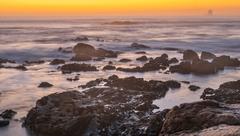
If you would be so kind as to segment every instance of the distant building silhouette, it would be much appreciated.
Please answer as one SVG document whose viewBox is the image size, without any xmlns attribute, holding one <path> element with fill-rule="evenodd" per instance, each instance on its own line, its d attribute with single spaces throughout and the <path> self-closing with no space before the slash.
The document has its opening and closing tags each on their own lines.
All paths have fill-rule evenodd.
<svg viewBox="0 0 240 136">
<path fill-rule="evenodd" d="M 208 10 L 208 15 L 211 16 L 213 15 L 213 10 L 209 9 L 211 10 Z"/>
</svg>

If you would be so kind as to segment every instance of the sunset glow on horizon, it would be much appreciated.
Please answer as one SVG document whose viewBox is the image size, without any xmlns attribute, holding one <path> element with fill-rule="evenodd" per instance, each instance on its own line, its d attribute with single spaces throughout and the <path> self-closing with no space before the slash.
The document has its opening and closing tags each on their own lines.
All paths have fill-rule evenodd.
<svg viewBox="0 0 240 136">
<path fill-rule="evenodd" d="M 150 15 L 148 16 L 163 15 L 167 16 L 170 15 L 194 15 L 206 15 L 208 10 L 213 10 L 215 15 L 230 16 L 240 16 L 240 1 L 238 0 L 183 0 L 120 0 L 122 1 L 105 0 L 45 0 L 0 0 L 0 16 L 36 16 L 40 15 L 43 16 L 49 16 L 53 15 L 62 16 L 75 15 L 79 16 L 98 15 L 134 15 Z"/>
</svg>

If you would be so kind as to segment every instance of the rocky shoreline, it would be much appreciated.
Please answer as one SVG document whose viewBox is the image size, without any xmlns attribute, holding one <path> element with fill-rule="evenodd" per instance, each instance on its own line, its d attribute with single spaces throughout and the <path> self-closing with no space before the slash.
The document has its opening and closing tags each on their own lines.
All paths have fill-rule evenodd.
<svg viewBox="0 0 240 136">
<path fill-rule="evenodd" d="M 234 130 L 230 132 L 221 132 L 230 135 L 238 135 L 240 130 L 240 107 L 239 103 L 240 97 L 239 93 L 240 89 L 240 81 L 231 81 L 220 85 L 218 89 L 206 88 L 201 96 L 202 101 L 187 103 L 157 112 L 152 111 L 160 107 L 153 104 L 153 101 L 164 97 L 169 90 L 178 89 L 182 87 L 181 83 L 185 83 L 190 84 L 190 82 L 186 82 L 171 80 L 164 81 L 156 80 L 146 80 L 142 78 L 130 77 L 121 78 L 116 75 L 112 75 L 107 78 L 101 78 L 93 80 L 83 85 L 79 85 L 81 92 L 77 90 L 51 94 L 40 99 L 36 102 L 36 106 L 29 111 L 23 124 L 28 130 L 37 134 L 47 136 L 78 136 L 82 135 L 87 136 L 93 135 L 100 136 L 104 135 L 108 136 L 117 135 L 127 136 L 128 135 L 135 136 L 148 135 L 146 136 L 175 135 L 211 135 L 217 130 L 226 129 L 230 128 Z M 143 65 L 131 67 L 120 67 L 116 65 L 111 61 L 101 68 L 92 63 L 88 65 L 88 61 L 94 62 L 112 58 L 117 59 L 121 52 L 113 51 L 100 48 L 98 49 L 91 45 L 83 43 L 78 43 L 75 47 L 66 49 L 62 48 L 58 50 L 63 53 L 72 53 L 73 57 L 66 60 L 56 58 L 50 61 L 48 65 L 56 66 L 56 69 L 64 74 L 69 74 L 83 72 L 112 71 L 119 71 L 127 73 L 163 72 L 166 74 L 177 73 L 182 74 L 209 75 L 216 74 L 227 67 L 240 67 L 240 62 L 237 58 L 233 58 L 225 55 L 219 56 L 209 52 L 202 52 L 200 56 L 194 50 L 186 50 L 181 52 L 183 55 L 182 59 L 172 58 L 167 54 L 163 54 L 158 57 L 152 58 L 147 55 L 145 51 L 139 51 L 135 53 L 141 55 L 133 61 L 139 61 Z M 33 61 L 26 61 L 22 64 L 18 64 L 14 61 L 5 59 L 0 59 L 0 68 L 9 69 L 14 69 L 27 71 L 29 65 L 36 65 L 43 64 L 46 62 L 41 60 Z M 1 114 L 0 127 L 4 127 L 9 125 L 9 120 L 16 114 L 15 111 L 7 110 Z M 148 46 L 137 43 L 132 43 L 129 48 L 140 50 L 151 49 Z M 52 87 L 54 83 L 43 82 L 37 87 L 42 88 L 48 88 Z M 198 91 L 201 87 L 194 85 L 189 85 L 189 90 L 194 91 Z M 134 60 L 126 58 L 118 60 L 118 63 L 128 63 Z M 65 79 L 72 82 L 80 80 L 78 74 L 73 78 Z M 175 51 L 177 49 L 170 49 Z M 9 63 L 14 65 L 8 65 Z"/>
</svg>

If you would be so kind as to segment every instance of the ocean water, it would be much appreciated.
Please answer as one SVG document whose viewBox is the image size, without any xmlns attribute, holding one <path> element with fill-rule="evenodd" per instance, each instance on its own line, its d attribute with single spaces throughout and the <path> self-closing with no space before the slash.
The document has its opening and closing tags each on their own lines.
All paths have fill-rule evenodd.
<svg viewBox="0 0 240 136">
<path fill-rule="evenodd" d="M 129 48 L 131 43 L 136 42 L 148 45 L 152 48 L 145 50 L 148 57 L 157 57 L 166 52 L 171 57 L 183 58 L 181 54 L 176 51 L 159 50 L 162 48 L 169 47 L 183 49 L 193 49 L 199 53 L 202 51 L 209 51 L 219 55 L 230 55 L 233 57 L 240 58 L 240 18 L 205 17 L 196 18 L 148 18 L 117 18 L 89 18 L 85 19 L 81 18 L 55 19 L 8 19 L 0 18 L 0 58 L 16 60 L 20 64 L 26 60 L 46 60 L 46 63 L 38 65 L 27 66 L 28 70 L 24 72 L 12 69 L 0 69 L 0 112 L 8 109 L 12 109 L 18 112 L 8 127 L 0 128 L 0 136 L 11 136 L 17 134 L 20 136 L 32 136 L 21 125 L 20 119 L 26 116 L 27 112 L 35 105 L 36 100 L 51 93 L 73 90 L 81 90 L 78 86 L 97 78 L 104 78 L 116 74 L 121 77 L 133 76 L 143 78 L 146 80 L 168 80 L 172 79 L 182 81 L 189 81 L 193 84 L 201 87 L 200 91 L 192 92 L 188 90 L 188 85 L 182 83 L 181 89 L 170 90 L 164 98 L 153 101 L 162 110 L 166 108 L 170 108 L 181 103 L 198 101 L 202 92 L 206 87 L 217 88 L 222 83 L 229 81 L 240 79 L 240 68 L 229 68 L 214 75 L 203 76 L 174 74 L 165 74 L 161 71 L 142 73 L 128 73 L 116 71 L 85 72 L 75 73 L 68 75 L 64 75 L 54 66 L 49 65 L 50 59 L 59 58 L 69 60 L 74 54 L 66 54 L 58 52 L 58 47 L 72 47 L 77 44 L 74 38 L 86 36 L 90 40 L 83 43 L 88 43 L 98 48 L 104 48 L 124 52 L 116 59 L 107 59 L 100 62 L 85 62 L 95 65 L 100 69 L 108 63 L 108 61 L 113 61 L 114 65 L 125 67 L 139 66 L 144 64 L 136 61 L 134 61 L 124 64 L 117 61 L 123 58 L 129 58 L 133 60 L 143 55 L 135 54 L 136 50 Z M 47 89 L 41 89 L 37 87 L 43 80 L 52 83 L 54 87 Z M 74 76 L 79 73 L 80 80 L 75 82 L 70 82 L 65 79 Z M 114 21 L 123 21 L 122 24 L 117 23 Z"/>
</svg>

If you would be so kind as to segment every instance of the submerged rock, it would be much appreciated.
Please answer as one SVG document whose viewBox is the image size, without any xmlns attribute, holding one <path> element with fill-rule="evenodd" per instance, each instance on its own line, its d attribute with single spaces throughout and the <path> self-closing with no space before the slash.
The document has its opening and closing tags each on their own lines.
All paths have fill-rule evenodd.
<svg viewBox="0 0 240 136">
<path fill-rule="evenodd" d="M 132 48 L 139 49 L 149 49 L 150 47 L 142 44 L 136 43 L 132 43 L 130 47 Z"/>
<path fill-rule="evenodd" d="M 122 59 L 120 59 L 119 62 L 125 63 L 129 62 L 133 61 L 132 60 L 124 58 Z"/>
<path fill-rule="evenodd" d="M 85 63 L 81 64 L 74 63 L 70 64 L 66 64 L 61 67 L 60 68 L 63 73 L 68 73 L 79 72 L 94 71 L 98 71 L 96 67 L 89 64 L 83 64 Z"/>
<path fill-rule="evenodd" d="M 27 71 L 27 68 L 26 67 L 22 65 L 14 66 L 6 66 L 0 65 L 0 68 L 13 69 L 22 70 L 23 71 Z"/>
<path fill-rule="evenodd" d="M 144 51 L 137 51 L 139 52 L 135 52 L 135 54 L 146 54 L 146 52 Z"/>
<path fill-rule="evenodd" d="M 13 116 L 17 114 L 17 112 L 10 109 L 8 110 L 3 111 L 0 115 L 3 119 L 12 119 Z"/>
<path fill-rule="evenodd" d="M 38 64 L 42 64 L 46 62 L 43 60 L 35 60 L 33 61 L 25 61 L 26 64 L 31 65 Z"/>
<path fill-rule="evenodd" d="M 55 60 L 51 61 L 50 65 L 54 65 L 65 64 L 65 60 L 59 59 L 53 59 Z"/>
<path fill-rule="evenodd" d="M 78 37 L 74 39 L 71 40 L 77 42 L 84 41 L 89 41 L 88 37 L 84 36 L 80 37 Z"/>
<path fill-rule="evenodd" d="M 74 78 L 67 78 L 68 81 L 78 81 L 79 80 L 79 76 L 75 76 Z"/>
<path fill-rule="evenodd" d="M 38 87 L 41 88 L 48 88 L 53 86 L 53 85 L 47 82 L 44 82 L 40 83 Z"/>
<path fill-rule="evenodd" d="M 115 70 L 116 68 L 116 67 L 111 65 L 107 65 L 103 67 L 103 70 Z"/>
<path fill-rule="evenodd" d="M 73 48 L 72 47 L 68 47 L 64 48 L 63 47 L 59 47 L 58 50 L 59 52 L 66 53 L 73 53 L 72 49 L 73 51 Z"/>
<path fill-rule="evenodd" d="M 0 64 L 3 63 L 17 63 L 15 61 L 6 59 L 0 58 Z"/>
</svg>

